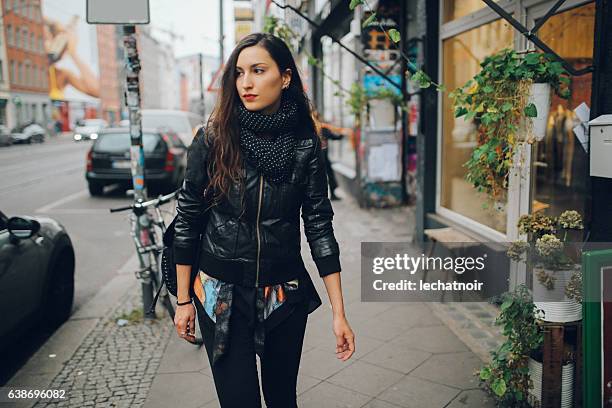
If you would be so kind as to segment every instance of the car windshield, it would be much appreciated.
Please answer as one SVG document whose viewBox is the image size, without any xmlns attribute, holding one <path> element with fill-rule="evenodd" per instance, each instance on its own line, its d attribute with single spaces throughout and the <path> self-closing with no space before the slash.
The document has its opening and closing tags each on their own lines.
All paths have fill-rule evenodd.
<svg viewBox="0 0 612 408">
<path fill-rule="evenodd" d="M 176 132 L 181 133 L 186 133 L 191 132 L 190 124 L 188 119 L 182 115 L 164 114 L 155 114 L 145 113 L 142 117 L 142 127 L 154 129 L 162 127 L 167 127 Z"/>
<path fill-rule="evenodd" d="M 129 150 L 131 142 L 129 133 L 108 133 L 100 135 L 94 146 L 94 151 L 99 152 L 124 152 Z M 143 136 L 143 147 L 145 153 L 160 152 L 164 150 L 164 142 L 158 134 L 145 133 Z"/>
</svg>

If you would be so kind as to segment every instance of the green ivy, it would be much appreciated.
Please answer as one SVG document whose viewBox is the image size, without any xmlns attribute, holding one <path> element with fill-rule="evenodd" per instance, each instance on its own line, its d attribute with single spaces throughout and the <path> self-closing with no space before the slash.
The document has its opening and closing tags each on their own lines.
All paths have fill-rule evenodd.
<svg viewBox="0 0 612 408">
<path fill-rule="evenodd" d="M 480 380 L 481 386 L 491 394 L 498 406 L 516 408 L 529 407 L 527 400 L 528 391 L 533 385 L 530 379 L 528 367 L 529 356 L 540 349 L 543 342 L 543 332 L 536 319 L 537 309 L 527 288 L 523 285 L 519 285 L 515 291 L 504 295 L 499 314 L 495 324 L 502 327 L 502 334 L 507 338 L 496 350 L 491 352 L 491 362 L 482 367 L 477 374 Z"/>
<path fill-rule="evenodd" d="M 481 71 L 463 85 L 450 93 L 449 97 L 453 100 L 455 117 L 463 117 L 469 121 L 474 121 L 477 129 L 477 146 L 464 166 L 467 170 L 466 179 L 480 192 L 487 194 L 490 199 L 505 202 L 508 184 L 508 178 L 517 146 L 524 142 L 532 142 L 523 135 L 525 118 L 532 118 L 538 115 L 535 105 L 527 102 L 529 90 L 532 83 L 549 83 L 558 95 L 565 98 L 569 96 L 569 75 L 550 54 L 530 53 L 521 58 L 514 50 L 506 49 L 485 58 L 481 65 Z"/>
</svg>

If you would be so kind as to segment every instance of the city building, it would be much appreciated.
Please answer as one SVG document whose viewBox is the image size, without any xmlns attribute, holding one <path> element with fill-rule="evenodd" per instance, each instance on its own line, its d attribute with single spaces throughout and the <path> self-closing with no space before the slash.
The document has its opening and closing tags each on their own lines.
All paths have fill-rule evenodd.
<svg viewBox="0 0 612 408">
<path fill-rule="evenodd" d="M 213 109 L 216 98 L 216 93 L 208 91 L 208 87 L 215 73 L 219 68 L 219 57 L 199 53 L 178 58 L 176 63 L 186 83 L 185 100 L 181 109 L 204 115 L 205 118 Z M 201 99 L 202 94 L 204 96 L 203 107 Z"/>
<path fill-rule="evenodd" d="M 69 131 L 73 129 L 77 121 L 86 118 L 96 118 L 100 116 L 101 103 L 100 98 L 100 79 L 98 46 L 96 26 L 87 24 L 83 2 L 78 0 L 44 0 L 42 4 L 43 19 L 35 26 L 44 33 L 44 52 L 48 70 L 48 96 L 52 102 L 52 118 L 56 130 Z"/>
<path fill-rule="evenodd" d="M 152 35 L 150 27 L 146 26 L 141 26 L 138 31 L 138 38 L 139 54 L 142 67 L 140 74 L 142 109 L 180 109 L 180 72 L 177 66 L 172 46 L 159 40 Z"/>
<path fill-rule="evenodd" d="M 4 88 L 5 92 L 9 90 L 10 96 L 2 103 L 6 122 L 9 128 L 31 121 L 35 121 L 47 125 L 50 118 L 50 108 L 47 54 L 43 45 L 43 18 L 39 1 L 29 0 L 20 1 L 10 0 L 2 0 L 2 19 L 4 30 L 3 47 L 6 51 L 6 56 L 2 61 L 3 66 L 0 71 L 4 74 L 8 71 L 8 75 L 2 79 L 8 83 L 8 88 Z"/>
<path fill-rule="evenodd" d="M 123 118 L 122 114 L 124 101 L 123 100 L 123 86 L 124 80 L 122 30 L 121 26 L 109 25 L 100 25 L 96 26 L 97 32 L 98 54 L 99 53 L 101 117 L 111 124 L 118 122 Z"/>
<path fill-rule="evenodd" d="M 7 126 L 7 107 L 10 96 L 10 80 L 7 61 L 7 53 L 5 32 L 4 25 L 4 20 L 0 18 L 0 124 Z M 3 1 L 0 1 L 0 10 L 4 10 Z"/>
<path fill-rule="evenodd" d="M 330 156 L 341 184 L 365 206 L 386 206 L 409 202 L 416 203 L 416 240 L 423 243 L 425 228 L 452 227 L 482 242 L 508 242 L 518 239 L 517 222 L 521 215 L 539 211 L 556 216 L 565 210 L 575 209 L 587 219 L 584 237 L 590 240 L 612 240 L 612 212 L 607 203 L 612 202 L 612 188 L 609 179 L 589 176 L 589 153 L 577 141 L 573 128 L 586 122 L 575 113 L 578 106 L 586 107 L 587 120 L 612 111 L 610 93 L 605 90 L 612 72 L 606 63 L 611 44 L 603 21 L 609 21 L 610 7 L 599 7 L 595 1 L 565 1 L 538 31 L 538 37 L 580 73 L 570 76 L 570 100 L 552 97 L 546 139 L 531 146 L 521 173 L 511 175 L 507 201 L 492 207 L 465 179 L 465 164 L 476 146 L 476 134 L 457 128 L 461 123 L 455 119 L 449 92 L 462 85 L 479 71 L 481 60 L 505 47 L 521 51 L 534 46 L 498 13 L 480 0 L 401 1 L 383 0 L 370 4 L 386 32 L 395 29 L 402 35 L 397 49 L 378 25 L 362 25 L 370 15 L 365 6 L 351 11 L 345 1 L 285 1 L 315 22 L 317 26 L 309 24 L 292 10 L 286 9 L 282 18 L 297 36 L 295 51 L 311 97 L 324 120 L 337 126 L 354 128 L 353 136 L 330 144 Z M 373 99 L 356 117 L 346 106 L 353 83 L 361 84 L 366 93 L 385 87 L 403 98 L 406 108 L 392 116 L 392 106 Z M 555 1 L 504 1 L 499 4 L 530 28 L 550 10 Z M 406 79 L 407 60 L 423 70 L 436 82 L 445 85 L 447 92 L 438 92 L 433 86 L 423 89 Z M 499 269 L 500 276 L 506 274 L 509 288 L 527 280 L 529 272 L 507 261 Z M 253 6 L 277 17 L 280 9 L 266 0 Z M 261 30 L 266 17 L 255 12 L 256 29 Z M 310 56 L 316 58 L 321 68 L 303 62 Z M 306 29 L 295 22 L 301 18 Z M 389 78 L 383 81 L 381 71 Z"/>
</svg>

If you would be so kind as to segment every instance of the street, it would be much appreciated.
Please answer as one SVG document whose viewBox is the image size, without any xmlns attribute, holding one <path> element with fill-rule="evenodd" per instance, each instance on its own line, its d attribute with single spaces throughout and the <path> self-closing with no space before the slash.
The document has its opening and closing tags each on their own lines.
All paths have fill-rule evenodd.
<svg viewBox="0 0 612 408">
<path fill-rule="evenodd" d="M 48 216 L 61 222 L 67 230 L 74 246 L 76 259 L 75 276 L 75 296 L 73 313 L 77 312 L 105 283 L 109 281 L 135 252 L 129 233 L 129 224 L 126 217 L 127 213 L 110 214 L 109 208 L 130 204 L 131 198 L 122 190 L 107 189 L 106 196 L 93 198 L 89 196 L 84 176 L 85 156 L 91 142 L 73 142 L 71 135 L 66 135 L 47 138 L 44 144 L 18 145 L 0 149 L 0 162 L 2 166 L 2 176 L 0 180 L 0 210 L 10 217 L 16 215 Z M 35 332 L 34 337 L 22 343 L 19 349 L 11 349 L 10 359 L 3 359 L 3 368 L 0 374 L 0 382 L 4 383 L 36 348 L 44 334 Z"/>
</svg>

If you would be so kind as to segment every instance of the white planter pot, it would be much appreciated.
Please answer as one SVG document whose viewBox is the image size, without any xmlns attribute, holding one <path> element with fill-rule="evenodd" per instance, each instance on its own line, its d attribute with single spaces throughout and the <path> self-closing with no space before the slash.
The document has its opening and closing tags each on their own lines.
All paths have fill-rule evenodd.
<svg viewBox="0 0 612 408">
<path fill-rule="evenodd" d="M 550 108 L 551 90 L 551 86 L 546 83 L 535 83 L 531 85 L 527 104 L 532 103 L 536 106 L 537 112 L 537 117 L 531 118 L 532 122 L 534 138 L 538 141 L 543 140 L 546 134 L 546 130 Z"/>
<path fill-rule="evenodd" d="M 533 388 L 529 390 L 529 401 L 532 406 L 541 406 L 542 394 L 542 363 L 530 358 L 528 364 L 530 376 L 533 383 Z M 569 363 L 563 366 L 562 365 L 561 394 L 561 408 L 569 408 L 573 407 L 573 395 L 574 373 L 574 363 Z"/>
<path fill-rule="evenodd" d="M 544 312 L 544 317 L 540 316 L 544 321 L 561 323 L 577 321 L 582 319 L 582 305 L 574 300 L 568 298 L 565 294 L 565 288 L 575 271 L 574 269 L 556 271 L 548 270 L 543 270 L 548 274 L 554 275 L 554 289 L 547 289 L 539 280 L 537 276 L 538 272 L 543 268 L 534 268 L 533 275 L 533 297 L 535 306 Z"/>
</svg>

